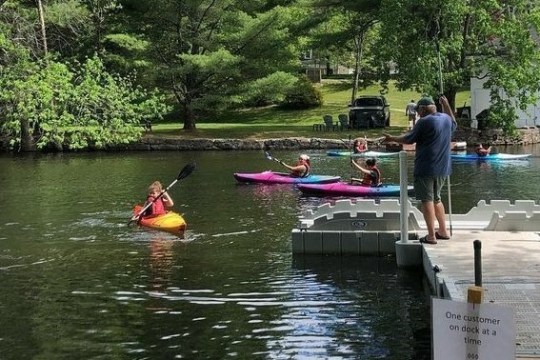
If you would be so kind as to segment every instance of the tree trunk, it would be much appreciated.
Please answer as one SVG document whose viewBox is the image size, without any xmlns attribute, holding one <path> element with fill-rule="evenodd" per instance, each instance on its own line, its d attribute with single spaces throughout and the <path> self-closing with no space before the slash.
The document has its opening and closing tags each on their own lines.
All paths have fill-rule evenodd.
<svg viewBox="0 0 540 360">
<path fill-rule="evenodd" d="M 195 116 L 190 103 L 184 101 L 183 105 L 183 109 L 182 113 L 184 121 L 184 125 L 183 129 L 187 131 L 192 131 L 196 129 Z"/>
<path fill-rule="evenodd" d="M 44 57 L 46 57 L 48 53 L 47 39 L 46 32 L 44 16 L 43 8 L 41 0 L 36 0 L 37 10 L 38 10 L 38 14 L 40 21 L 42 40 L 43 51 Z"/>
<path fill-rule="evenodd" d="M 28 152 L 37 150 L 36 149 L 33 139 L 32 134 L 32 133 L 30 129 L 30 125 L 28 120 L 21 120 L 21 125 L 20 123 L 21 128 L 20 135 L 21 151 Z"/>
<path fill-rule="evenodd" d="M 445 96 L 446 96 L 449 102 L 451 108 L 454 112 L 455 114 L 456 108 L 455 104 L 456 100 L 457 89 L 452 87 L 448 87 L 445 92 Z"/>
<path fill-rule="evenodd" d="M 358 87 L 360 75 L 360 71 L 361 67 L 360 65 L 363 54 L 363 48 L 364 34 L 363 32 L 357 37 L 356 37 L 354 41 L 355 45 L 355 59 L 354 76 L 353 87 L 351 97 L 351 104 L 353 104 L 355 100 L 358 91 Z"/>
</svg>

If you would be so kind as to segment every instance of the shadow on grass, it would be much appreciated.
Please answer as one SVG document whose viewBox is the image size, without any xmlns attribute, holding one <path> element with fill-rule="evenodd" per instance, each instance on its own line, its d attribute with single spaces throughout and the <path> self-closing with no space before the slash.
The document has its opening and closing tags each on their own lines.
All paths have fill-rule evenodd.
<svg viewBox="0 0 540 360">
<path fill-rule="evenodd" d="M 312 125 L 284 125 L 280 126 L 268 125 L 263 126 L 250 124 L 207 124 L 199 124 L 197 129 L 193 131 L 186 131 L 182 129 L 180 123 L 178 128 L 161 128 L 158 126 L 149 136 L 158 136 L 189 139 L 205 138 L 216 139 L 262 139 L 299 137 L 308 138 L 335 139 L 352 138 L 365 136 L 371 138 L 381 137 L 384 133 L 401 134 L 405 129 L 399 126 L 393 126 L 386 128 L 333 131 L 315 131 Z"/>
</svg>

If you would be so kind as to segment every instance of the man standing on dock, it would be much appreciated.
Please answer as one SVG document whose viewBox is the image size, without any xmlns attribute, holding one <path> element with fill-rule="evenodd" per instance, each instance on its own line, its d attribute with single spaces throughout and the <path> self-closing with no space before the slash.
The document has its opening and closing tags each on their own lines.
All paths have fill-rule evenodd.
<svg viewBox="0 0 540 360">
<path fill-rule="evenodd" d="M 452 134 L 457 126 L 453 112 L 446 97 L 442 94 L 439 99 L 443 113 L 438 113 L 434 100 L 430 97 L 424 97 L 418 101 L 416 111 L 420 117 L 415 126 L 408 132 L 399 136 L 385 135 L 385 142 L 391 141 L 408 144 L 416 143 L 416 149 L 414 171 L 414 183 L 415 197 L 422 202 L 422 211 L 427 228 L 428 234 L 420 239 L 421 243 L 436 244 L 438 239 L 450 239 L 446 226 L 446 218 L 444 205 L 441 201 L 441 191 L 447 178 L 451 173 L 451 162 L 450 145 Z M 438 230 L 435 232 L 435 219 L 438 223 Z"/>
</svg>

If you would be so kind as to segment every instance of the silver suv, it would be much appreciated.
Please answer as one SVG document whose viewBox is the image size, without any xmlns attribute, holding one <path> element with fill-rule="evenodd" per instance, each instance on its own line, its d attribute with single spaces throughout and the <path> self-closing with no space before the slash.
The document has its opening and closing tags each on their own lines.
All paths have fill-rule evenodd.
<svg viewBox="0 0 540 360">
<path fill-rule="evenodd" d="M 349 112 L 349 116 L 351 127 L 356 129 L 361 128 L 369 128 L 390 126 L 390 106 L 387 102 L 385 96 L 359 96 L 354 102 L 350 108 Z"/>
</svg>

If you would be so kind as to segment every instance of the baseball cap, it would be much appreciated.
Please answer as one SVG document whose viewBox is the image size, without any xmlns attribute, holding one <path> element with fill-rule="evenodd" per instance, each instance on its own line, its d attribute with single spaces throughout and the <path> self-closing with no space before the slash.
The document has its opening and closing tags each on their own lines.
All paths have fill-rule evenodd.
<svg viewBox="0 0 540 360">
<path fill-rule="evenodd" d="M 422 97 L 418 102 L 416 106 L 417 111 L 420 105 L 421 106 L 435 105 L 435 103 L 432 97 L 428 96 L 424 96 L 426 97 Z"/>
<path fill-rule="evenodd" d="M 299 158 L 303 160 L 310 160 L 309 156 L 305 154 L 301 154 Z"/>
</svg>

